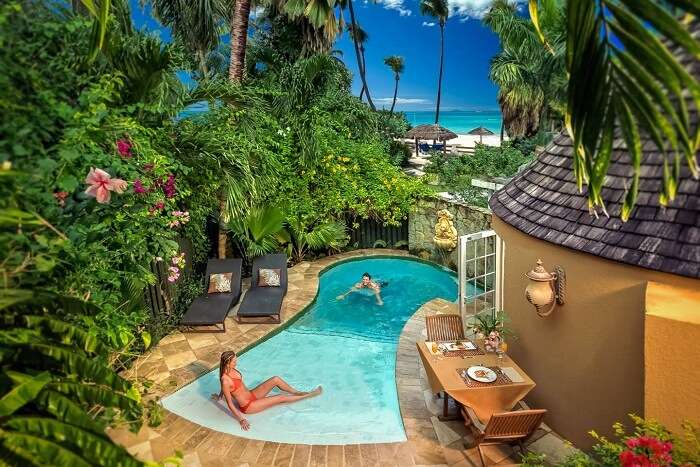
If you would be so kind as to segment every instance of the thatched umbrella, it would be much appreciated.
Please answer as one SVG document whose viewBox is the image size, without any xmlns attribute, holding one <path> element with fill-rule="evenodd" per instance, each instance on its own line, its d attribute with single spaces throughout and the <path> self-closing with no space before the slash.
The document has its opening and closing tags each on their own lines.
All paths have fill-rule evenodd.
<svg viewBox="0 0 700 467">
<path fill-rule="evenodd" d="M 444 142 L 448 140 L 453 139 L 458 137 L 458 135 L 450 130 L 443 127 L 437 124 L 422 124 L 424 125 L 419 125 L 413 128 L 406 133 L 406 137 L 412 138 L 415 140 L 416 154 L 418 154 L 418 140 L 435 140 Z M 446 153 L 446 144 L 444 144 L 444 150 Z"/>
<path fill-rule="evenodd" d="M 480 137 L 480 143 L 482 143 L 483 137 L 485 135 L 494 135 L 495 133 L 488 129 L 482 126 L 480 126 L 468 132 L 469 135 L 479 135 Z"/>
</svg>

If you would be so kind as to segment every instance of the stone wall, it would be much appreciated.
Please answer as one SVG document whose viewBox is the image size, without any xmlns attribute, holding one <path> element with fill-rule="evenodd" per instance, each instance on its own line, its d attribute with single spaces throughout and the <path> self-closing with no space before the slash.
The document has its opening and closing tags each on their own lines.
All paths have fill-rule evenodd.
<svg viewBox="0 0 700 467">
<path fill-rule="evenodd" d="M 421 200 L 409 216 L 408 225 L 408 233 L 409 251 L 421 257 L 432 260 L 456 269 L 458 251 L 456 249 L 448 254 L 437 249 L 433 240 L 438 210 L 447 209 L 454 217 L 453 222 L 459 236 L 484 230 L 491 229 L 491 210 L 474 206 L 452 199 L 448 196 L 442 195 L 438 199 L 430 200 Z"/>
</svg>

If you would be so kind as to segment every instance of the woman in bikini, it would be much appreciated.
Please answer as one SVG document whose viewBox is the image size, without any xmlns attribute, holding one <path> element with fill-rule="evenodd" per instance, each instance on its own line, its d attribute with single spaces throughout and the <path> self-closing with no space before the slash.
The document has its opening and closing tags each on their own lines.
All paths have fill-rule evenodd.
<svg viewBox="0 0 700 467">
<path fill-rule="evenodd" d="M 244 415 L 256 413 L 276 405 L 295 402 L 322 394 L 322 387 L 318 386 L 314 391 L 305 392 L 296 390 L 278 376 L 270 378 L 250 391 L 244 384 L 242 374 L 236 369 L 237 357 L 234 351 L 222 352 L 219 369 L 221 389 L 219 395 L 213 394 L 212 398 L 219 400 L 224 397 L 228 407 L 232 414 L 239 422 L 242 430 L 247 430 L 251 427 Z M 287 394 L 268 396 L 269 392 L 276 387 Z M 233 402 L 235 398 L 238 408 Z"/>
</svg>

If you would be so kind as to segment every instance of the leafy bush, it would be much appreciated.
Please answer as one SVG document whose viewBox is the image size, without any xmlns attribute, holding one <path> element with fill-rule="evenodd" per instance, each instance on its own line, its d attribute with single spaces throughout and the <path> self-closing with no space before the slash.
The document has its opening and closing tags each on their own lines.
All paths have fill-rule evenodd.
<svg viewBox="0 0 700 467">
<path fill-rule="evenodd" d="M 497 177 L 510 177 L 516 174 L 519 168 L 532 160 L 532 156 L 524 154 L 513 146 L 511 142 L 505 142 L 501 147 L 496 147 L 477 144 L 473 155 L 467 154 L 448 154 L 436 153 L 431 156 L 430 162 L 426 167 L 426 172 L 437 176 L 439 184 L 446 187 L 447 191 L 457 195 L 466 201 L 472 204 L 485 207 L 487 203 L 487 195 L 482 189 L 472 186 L 473 178 L 488 180 Z"/>
</svg>

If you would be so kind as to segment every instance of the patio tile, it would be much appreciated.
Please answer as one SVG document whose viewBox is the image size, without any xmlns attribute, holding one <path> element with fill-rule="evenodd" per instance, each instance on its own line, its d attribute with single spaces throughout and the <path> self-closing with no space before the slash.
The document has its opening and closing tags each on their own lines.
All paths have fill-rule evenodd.
<svg viewBox="0 0 700 467">
<path fill-rule="evenodd" d="M 327 451 L 327 457 L 326 461 L 328 467 L 342 466 L 344 465 L 343 452 L 343 446 L 339 445 L 329 445 Z"/>
<path fill-rule="evenodd" d="M 550 433 L 530 444 L 527 448 L 527 450 L 537 453 L 547 455 L 547 462 L 554 463 L 561 462 L 568 456 L 577 452 L 575 448 L 552 433 Z"/>
<path fill-rule="evenodd" d="M 291 467 L 307 467 L 309 462 L 311 446 L 307 445 L 296 445 L 292 459 Z"/>
<path fill-rule="evenodd" d="M 263 447 L 265 443 L 264 441 L 250 439 L 248 442 L 240 458 L 241 461 L 251 462 L 252 463 L 256 461 L 260 455 Z"/>
<path fill-rule="evenodd" d="M 327 451 L 327 446 L 323 445 L 315 445 L 311 447 L 311 451 L 309 463 L 309 467 L 326 467 Z"/>
<path fill-rule="evenodd" d="M 508 445 L 501 444 L 497 445 L 487 445 L 482 447 L 482 451 L 487 459 L 494 463 L 500 462 L 514 455 L 514 448 Z"/>
<path fill-rule="evenodd" d="M 442 422 L 438 420 L 438 418 L 434 416 L 430 419 L 438 440 L 440 444 L 444 447 L 450 445 L 456 441 L 461 440 L 462 436 L 461 436 L 450 428 L 447 424 Z"/>
<path fill-rule="evenodd" d="M 378 461 L 378 454 L 377 449 L 375 444 L 360 444 L 359 447 L 361 461 L 363 466 L 371 466 L 375 465 Z"/>
<path fill-rule="evenodd" d="M 168 369 L 172 370 L 180 368 L 198 359 L 197 358 L 193 351 L 189 350 L 183 352 L 172 354 L 165 357 L 165 362 L 168 368 Z"/>
<path fill-rule="evenodd" d="M 358 445 L 343 445 L 345 465 L 347 467 L 360 467 L 362 466 L 360 454 L 360 450 Z"/>
<path fill-rule="evenodd" d="M 275 456 L 280 446 L 280 443 L 266 441 L 257 460 L 257 463 L 271 465 L 274 463 Z"/>
<path fill-rule="evenodd" d="M 289 467 L 291 463 L 293 452 L 294 454 L 295 446 L 291 444 L 281 444 L 278 449 L 275 456 L 273 463 L 274 467 Z"/>
</svg>

